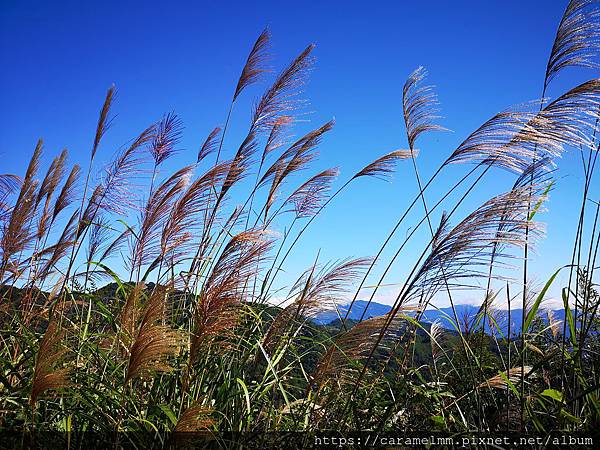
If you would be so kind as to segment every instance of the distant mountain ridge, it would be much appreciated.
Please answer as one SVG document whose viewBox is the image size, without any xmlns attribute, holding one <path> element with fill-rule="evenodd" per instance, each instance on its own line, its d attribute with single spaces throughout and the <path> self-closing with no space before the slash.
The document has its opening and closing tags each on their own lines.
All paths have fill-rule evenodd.
<svg viewBox="0 0 600 450">
<path fill-rule="evenodd" d="M 363 320 L 387 314 L 391 309 L 390 305 L 381 304 L 376 302 L 356 301 L 353 306 L 348 318 L 357 321 L 363 318 Z M 438 320 L 444 328 L 451 329 L 456 329 L 449 319 L 454 320 L 454 314 L 451 307 L 438 309 L 429 309 L 424 312 L 421 322 L 431 323 Z M 464 304 L 455 306 L 456 312 L 460 322 L 471 321 L 476 317 L 479 307 L 472 305 Z M 522 315 L 522 309 L 512 309 L 510 317 L 510 328 L 512 333 L 519 333 L 521 329 Z M 320 325 L 328 324 L 335 320 L 339 319 L 337 311 L 324 311 L 318 315 L 313 321 Z M 508 319 L 507 312 L 504 312 L 504 319 L 498 324 L 504 334 L 508 331 Z M 553 310 L 556 320 L 564 321 L 564 309 Z M 341 317 L 344 318 L 348 310 L 349 304 L 344 305 L 338 305 Z M 547 317 L 542 317 L 547 324 Z M 489 330 L 488 325 L 485 330 Z"/>
</svg>

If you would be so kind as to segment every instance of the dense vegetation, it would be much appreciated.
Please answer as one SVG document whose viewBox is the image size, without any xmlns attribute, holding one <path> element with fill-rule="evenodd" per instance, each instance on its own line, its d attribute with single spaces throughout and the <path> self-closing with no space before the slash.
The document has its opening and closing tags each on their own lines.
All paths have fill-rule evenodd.
<svg viewBox="0 0 600 450">
<path fill-rule="evenodd" d="M 232 153 L 223 145 L 231 115 L 248 87 L 267 77 L 268 30 L 259 36 L 246 61 L 231 100 L 224 128 L 212 131 L 187 166 L 164 176 L 163 163 L 175 153 L 184 128 L 173 112 L 140 132 L 118 152 L 110 164 L 98 171 L 96 159 L 111 123 L 114 87 L 107 91 L 87 162 L 69 167 L 65 150 L 40 174 L 44 146 L 40 139 L 23 176 L 0 174 L 0 327 L 0 428 L 20 431 L 61 430 L 72 439 L 90 430 L 109 439 L 144 446 L 151 441 L 167 443 L 176 432 L 196 431 L 337 430 L 508 430 L 544 434 L 554 430 L 591 431 L 600 424 L 598 309 L 600 297 L 593 282 L 600 234 L 597 225 L 599 204 L 588 198 L 598 152 L 597 125 L 600 118 L 600 79 L 593 79 L 545 101 L 552 80 L 568 67 L 595 67 L 599 31 L 597 3 L 586 0 L 570 1 L 552 46 L 539 101 L 508 108 L 485 122 L 448 155 L 428 181 L 420 178 L 415 144 L 422 134 L 440 131 L 436 97 L 421 67 L 410 75 L 403 88 L 403 109 L 408 147 L 376 158 L 329 193 L 339 171 L 334 167 L 298 181 L 317 156 L 317 148 L 334 124 L 330 121 L 296 139 L 290 137 L 302 105 L 302 88 L 312 65 L 312 44 L 286 66 L 254 104 L 246 137 Z M 311 223 L 334 198 L 359 185 L 357 180 L 389 177 L 397 164 L 413 172 L 419 195 L 409 200 L 390 233 L 372 258 L 349 259 L 323 265 L 317 254 L 284 295 L 276 280 Z M 551 188 L 554 159 L 565 151 L 580 152 L 585 175 L 580 206 L 569 213 L 579 215 L 571 258 L 538 289 L 531 285 L 527 263 L 532 242 L 543 234 L 537 217 Z M 402 283 L 390 313 L 354 322 L 344 314 L 328 326 L 316 326 L 310 319 L 323 310 L 360 299 L 372 300 L 417 229 L 428 227 L 430 235 Z M 496 171 L 514 173 L 514 186 L 456 220 L 465 199 Z M 454 307 L 455 290 L 472 285 L 475 280 L 483 281 L 481 308 L 475 317 L 460 318 Z M 420 322 L 421 314 L 439 296 L 449 300 L 455 313 L 448 318 L 452 330 Z M 560 273 L 570 274 L 562 292 L 566 319 L 560 322 L 543 307 L 546 295 Z M 449 185 L 443 198 L 430 198 L 429 185 L 452 164 L 465 164 L 465 175 Z M 524 310 L 519 330 L 505 330 L 515 307 Z M 390 260 L 383 261 L 386 250 L 400 233 L 407 233 Z M 522 265 L 515 280 L 505 280 L 507 263 Z M 409 212 L 420 208 L 423 213 L 418 223 L 408 223 Z M 441 203 L 458 195 L 445 213 L 439 213 Z M 270 231 L 275 225 L 286 232 L 281 236 Z M 367 279 L 375 285 L 364 298 Z"/>
</svg>

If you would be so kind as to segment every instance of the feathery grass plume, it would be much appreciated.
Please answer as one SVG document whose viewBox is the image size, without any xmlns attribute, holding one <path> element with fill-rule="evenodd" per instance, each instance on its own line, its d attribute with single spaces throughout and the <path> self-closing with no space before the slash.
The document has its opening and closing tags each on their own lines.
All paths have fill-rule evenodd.
<svg viewBox="0 0 600 450">
<path fill-rule="evenodd" d="M 141 150 L 144 145 L 152 140 L 154 133 L 154 125 L 145 130 L 123 151 L 105 168 L 103 180 L 94 189 L 82 216 L 81 224 L 78 231 L 78 238 L 84 233 L 87 228 L 94 220 L 97 213 L 102 210 L 111 213 L 125 213 L 127 208 L 134 206 L 134 200 L 130 191 L 131 179 L 140 173 L 140 167 L 143 161 Z"/>
<path fill-rule="evenodd" d="M 155 127 L 151 126 L 143 131 L 138 137 L 134 139 L 130 146 L 119 154 L 111 164 L 105 169 L 104 178 L 102 185 L 102 194 L 98 201 L 97 205 L 99 209 L 104 211 L 120 213 L 124 211 L 123 206 L 133 206 L 131 187 L 131 179 L 141 173 L 140 167 L 144 160 L 142 152 L 143 147 L 152 140 L 155 133 Z"/>
<path fill-rule="evenodd" d="M 108 89 L 105 100 L 101 109 L 96 131 L 92 149 L 91 154 L 91 160 L 93 160 L 97 151 L 100 142 L 102 138 L 107 131 L 110 127 L 112 120 L 109 116 L 112 103 L 114 99 L 115 89 L 114 85 Z"/>
<path fill-rule="evenodd" d="M 270 37 L 270 33 L 268 29 L 264 29 L 257 39 L 248 57 L 241 74 L 236 87 L 233 99 L 233 103 L 245 88 L 257 82 L 264 73 L 269 71 L 264 67 L 269 57 L 268 52 Z"/>
<path fill-rule="evenodd" d="M 316 157 L 315 150 L 320 143 L 324 134 L 331 130 L 334 125 L 334 121 L 329 121 L 322 126 L 316 129 L 311 131 L 296 141 L 284 152 L 280 155 L 277 159 L 265 172 L 258 184 L 259 188 L 271 182 L 271 191 L 276 191 L 283 181 L 291 174 L 303 169 Z"/>
<path fill-rule="evenodd" d="M 229 166 L 228 172 L 222 185 L 218 196 L 216 209 L 232 186 L 241 180 L 247 175 L 247 171 L 251 163 L 251 159 L 257 149 L 256 130 L 252 128 L 238 149 Z"/>
<path fill-rule="evenodd" d="M 39 316 L 43 316 L 49 318 L 48 316 L 51 311 L 50 305 L 52 305 L 57 298 L 62 288 L 64 280 L 64 275 L 60 275 L 57 280 L 53 283 L 52 288 L 49 292 L 45 299 L 43 306 L 40 308 L 40 312 Z"/>
<path fill-rule="evenodd" d="M 357 363 L 365 360 L 371 352 L 374 339 L 378 336 L 383 328 L 387 323 L 385 338 L 397 338 L 405 323 L 401 318 L 393 317 L 388 314 L 375 317 L 362 321 L 349 330 L 338 335 L 319 361 L 312 375 L 313 384 L 320 388 L 331 383 L 339 387 L 348 382 L 352 382 L 359 367 Z"/>
<path fill-rule="evenodd" d="M 536 211 L 541 208 L 542 202 L 547 195 L 553 167 L 552 158 L 547 156 L 536 159 L 524 168 L 513 184 L 513 189 L 519 189 L 528 188 L 534 196 L 538 199 L 535 208 Z M 504 247 L 504 243 L 499 240 L 494 242 L 492 252 L 490 256 L 490 271 L 493 271 L 493 265 L 495 261 L 496 253 Z M 510 231 L 511 222 L 502 220 L 498 224 L 497 234 L 499 238 L 504 232 Z M 506 214 L 510 214 L 510 206 L 506 205 Z M 488 281 L 488 289 L 489 289 L 491 281 L 491 277 Z"/>
<path fill-rule="evenodd" d="M 238 306 L 242 300 L 253 301 L 246 296 L 244 288 L 250 277 L 257 273 L 257 266 L 266 260 L 265 256 L 272 247 L 273 241 L 267 237 L 268 233 L 264 230 L 256 230 L 252 229 L 238 234 L 230 239 L 219 256 L 205 282 L 197 302 L 194 314 L 194 330 L 191 337 L 190 362 L 194 363 L 197 359 L 201 349 L 218 337 L 226 336 L 233 331 L 233 327 L 238 320 Z"/>
<path fill-rule="evenodd" d="M 36 201 L 39 204 L 44 197 L 51 197 L 60 182 L 64 176 L 65 170 L 65 165 L 68 152 L 65 148 L 59 155 L 53 159 L 41 184 Z"/>
<path fill-rule="evenodd" d="M 116 253 L 119 252 L 122 247 L 127 241 L 131 232 L 131 228 L 127 228 L 119 234 L 104 250 L 98 260 L 99 263 L 104 261 L 112 256 Z"/>
<path fill-rule="evenodd" d="M 40 270 L 36 277 L 39 279 L 43 280 L 54 271 L 58 270 L 57 266 L 63 257 L 65 257 L 69 249 L 75 244 L 77 229 L 77 221 L 79 210 L 75 210 L 66 224 L 59 238 L 56 243 L 46 248 L 40 253 L 39 257 L 44 261 Z M 45 255 L 49 255 L 48 259 Z"/>
<path fill-rule="evenodd" d="M 182 122 L 176 114 L 172 112 L 170 112 L 163 117 L 155 126 L 155 132 L 149 145 L 149 149 L 156 166 L 158 166 L 177 151 L 175 147 L 181 139 L 183 128 Z"/>
<path fill-rule="evenodd" d="M 333 119 L 324 124 L 320 127 L 309 132 L 293 143 L 286 151 L 282 153 L 281 158 L 285 160 L 292 158 L 299 153 L 304 154 L 317 147 L 321 142 L 324 135 L 328 132 L 332 130 L 335 125 L 335 120 Z"/>
<path fill-rule="evenodd" d="M 231 163 L 223 162 L 214 166 L 193 182 L 187 188 L 174 203 L 170 211 L 162 229 L 160 243 L 160 254 L 159 259 L 163 260 L 169 254 L 175 263 L 187 252 L 189 243 L 193 237 L 196 230 L 203 225 L 198 223 L 197 214 L 203 211 L 208 207 L 209 195 L 214 187 L 221 183 L 229 173 Z"/>
<path fill-rule="evenodd" d="M 76 184 L 79 178 L 80 174 L 80 165 L 75 164 L 72 169 L 56 199 L 53 210 L 52 220 L 55 220 L 58 215 L 74 201 L 76 194 Z"/>
<path fill-rule="evenodd" d="M 417 151 L 412 152 L 409 150 L 396 150 L 382 156 L 366 166 L 354 175 L 352 179 L 363 177 L 372 177 L 384 180 L 388 179 L 394 171 L 395 165 L 397 161 L 407 159 L 417 155 Z"/>
<path fill-rule="evenodd" d="M 598 112 L 600 104 L 600 80 L 594 79 L 577 86 L 547 105 L 537 113 L 531 111 L 534 103 L 527 104 L 518 109 L 504 111 L 491 118 L 462 142 L 444 164 L 466 162 L 478 162 L 497 166 L 520 174 L 535 158 L 554 157 L 561 154 L 565 146 L 577 147 L 581 146 L 588 147 L 591 143 L 590 135 L 599 116 Z"/>
<path fill-rule="evenodd" d="M 22 192 L 24 187 L 28 184 L 31 183 L 38 172 L 43 148 L 43 139 L 38 139 L 37 143 L 32 156 L 30 160 L 21 186 Z M 20 195 L 17 203 L 19 203 L 21 195 Z"/>
<path fill-rule="evenodd" d="M 495 292 L 488 287 L 485 292 L 485 296 L 475 316 L 474 325 L 478 325 L 481 324 L 481 329 L 485 331 L 486 328 L 489 324 L 489 331 L 493 333 L 494 329 L 493 323 L 497 317 L 501 317 L 498 313 L 499 310 L 496 307 L 496 301 L 498 297 L 498 292 Z M 500 325 L 498 321 L 495 322 Z"/>
<path fill-rule="evenodd" d="M 486 202 L 448 232 L 448 221 L 444 218 L 435 234 L 434 244 L 430 252 L 406 288 L 401 294 L 403 300 L 420 297 L 423 292 L 434 292 L 447 282 L 449 286 L 468 287 L 463 283 L 467 280 L 473 281 L 479 277 L 486 275 L 480 268 L 486 266 L 495 243 L 520 246 L 524 245 L 526 226 L 530 229 L 529 238 L 532 240 L 540 235 L 542 230 L 539 224 L 529 222 L 526 214 L 531 192 L 528 188 L 518 188 L 497 196 Z M 496 250 L 496 259 L 506 259 L 511 256 L 505 252 Z M 498 234 L 498 228 L 503 230 Z"/>
<path fill-rule="evenodd" d="M 3 201 L 18 188 L 21 182 L 21 178 L 19 176 L 12 174 L 0 174 L 0 201 Z"/>
<path fill-rule="evenodd" d="M 293 121 L 293 116 L 282 116 L 278 117 L 272 127 L 266 142 L 261 159 L 261 165 L 266 161 L 267 156 L 275 150 L 285 145 L 285 141 L 284 134 L 287 128 Z"/>
<path fill-rule="evenodd" d="M 94 188 L 81 217 L 78 228 L 77 235 L 78 239 L 86 233 L 87 229 L 94 221 L 97 214 L 100 210 L 100 205 L 103 199 L 103 194 L 105 191 L 104 187 L 102 183 L 100 183 Z"/>
<path fill-rule="evenodd" d="M 313 63 L 313 59 L 310 55 L 315 46 L 312 43 L 302 52 L 281 72 L 272 85 L 263 95 L 258 102 L 254 109 L 253 118 L 252 122 L 257 130 L 263 130 L 273 126 L 277 121 L 278 117 L 287 112 L 297 109 L 299 102 L 297 98 L 300 88 L 304 85 L 306 77 Z"/>
<path fill-rule="evenodd" d="M 178 331 L 165 324 L 165 316 L 166 304 L 169 291 L 167 287 L 158 285 L 153 291 L 144 307 L 142 317 L 135 333 L 135 337 L 129 351 L 129 360 L 125 383 L 137 377 L 144 376 L 153 372 L 163 372 L 172 370 L 168 360 L 177 353 L 182 343 L 182 336 Z"/>
<path fill-rule="evenodd" d="M 434 361 L 437 361 L 442 352 L 441 343 L 441 339 L 444 333 L 444 330 L 438 318 L 431 324 L 430 333 L 430 339 L 431 351 Z"/>
<path fill-rule="evenodd" d="M 45 198 L 44 206 L 38 220 L 37 238 L 41 240 L 46 233 L 49 226 L 52 222 L 53 213 L 50 205 L 52 197 L 56 189 L 63 178 L 65 173 L 65 167 L 67 155 L 67 151 L 65 148 L 52 162 L 48 170 L 46 175 L 41 184 L 37 195 L 36 202 L 38 205 Z"/>
<path fill-rule="evenodd" d="M 413 150 L 416 140 L 421 134 L 430 131 L 443 131 L 445 129 L 434 122 L 441 117 L 436 115 L 438 102 L 432 86 L 422 86 L 421 83 L 427 76 L 427 72 L 423 67 L 419 67 L 409 76 L 403 87 L 403 112 L 409 146 Z"/>
<path fill-rule="evenodd" d="M 91 224 L 86 254 L 86 261 L 89 263 L 95 260 L 96 255 L 98 254 L 105 245 L 110 236 L 112 231 L 107 220 L 103 216 L 99 216 L 93 224 Z"/>
<path fill-rule="evenodd" d="M 333 182 L 337 177 L 339 173 L 339 168 L 327 169 L 312 177 L 304 183 L 291 194 L 284 203 L 283 207 L 289 206 L 295 214 L 297 218 L 304 218 L 313 216 L 319 210 L 327 196 Z"/>
<path fill-rule="evenodd" d="M 162 228 L 169 218 L 169 213 L 176 199 L 187 186 L 194 166 L 190 165 L 177 171 L 163 182 L 158 187 L 150 196 L 145 207 L 140 213 L 139 224 L 139 228 L 134 240 L 132 247 L 131 268 L 140 270 L 143 265 L 148 263 L 159 256 L 160 252 L 160 237 Z"/>
<path fill-rule="evenodd" d="M 59 367 L 62 360 L 67 351 L 66 347 L 62 345 L 65 335 L 64 330 L 61 329 L 54 318 L 51 318 L 38 349 L 33 378 L 31 392 L 29 400 L 33 408 L 44 392 L 51 390 L 58 390 L 66 388 L 70 385 L 69 377 L 70 369 L 65 367 Z"/>
<path fill-rule="evenodd" d="M 43 208 L 38 218 L 37 230 L 35 234 L 36 237 L 39 243 L 42 239 L 49 229 L 51 221 L 50 212 L 47 208 Z M 37 243 L 36 246 L 37 248 Z"/>
<path fill-rule="evenodd" d="M 547 188 L 552 179 L 551 176 L 555 166 L 550 156 L 545 156 L 541 158 L 538 158 L 523 169 L 522 173 L 518 176 L 513 185 L 513 189 L 529 186 L 531 189 L 536 190 L 540 194 Z"/>
<path fill-rule="evenodd" d="M 15 275 L 19 273 L 19 261 L 13 259 L 29 247 L 35 236 L 31 228 L 31 217 L 33 217 L 36 211 L 36 192 L 39 183 L 28 177 L 23 184 L 20 192 L 18 201 L 13 209 L 7 222 L 3 224 L 2 235 L 0 242 L 1 261 L 0 264 L 0 280 L 1 282 L 7 270 Z"/>
<path fill-rule="evenodd" d="M 196 432 L 210 429 L 215 424 L 215 420 L 209 416 L 215 411 L 211 408 L 196 402 L 182 412 L 174 429 L 174 433 L 185 433 Z"/>
<path fill-rule="evenodd" d="M 6 203 L 8 198 L 19 186 L 21 182 L 21 178 L 16 175 L 10 174 L 0 174 L 0 222 L 4 221 L 8 215 L 11 209 L 10 205 Z"/>
<path fill-rule="evenodd" d="M 532 195 L 536 196 L 539 200 L 534 207 L 534 211 L 539 210 L 550 186 L 553 163 L 551 158 L 547 155 L 540 158 L 537 158 L 522 170 L 522 172 L 513 184 L 513 189 L 529 188 Z M 498 240 L 493 244 L 489 265 L 489 272 L 485 299 L 480 310 L 484 324 L 488 321 L 488 308 L 496 297 L 491 291 L 492 275 L 497 252 L 502 250 L 505 244 Z M 505 232 L 510 230 L 511 225 L 510 221 L 501 220 L 498 226 L 497 234 L 499 238 Z M 498 324 L 500 317 L 493 317 L 490 317 L 490 329 L 495 333 L 495 327 L 492 327 L 491 319 L 495 319 Z M 500 315 L 499 310 L 492 310 L 491 312 L 498 316 Z M 507 204 L 506 210 L 506 214 L 509 214 L 510 208 Z"/>
<path fill-rule="evenodd" d="M 533 160 L 547 157 L 552 158 L 561 154 L 565 147 L 583 147 L 588 148 L 594 145 L 593 138 L 600 115 L 600 79 L 592 79 L 575 87 L 547 105 L 530 119 L 524 127 L 512 138 L 506 147 L 525 149 L 534 155 Z M 523 167 L 527 167 L 531 163 L 527 162 Z M 489 163 L 493 163 L 491 155 Z"/>
<path fill-rule="evenodd" d="M 443 164 L 474 162 L 485 162 L 517 173 L 533 159 L 533 155 L 529 148 L 515 145 L 509 145 L 514 137 L 535 117 L 535 113 L 527 110 L 532 108 L 534 104 L 527 104 L 520 110 L 516 108 L 506 110 L 497 114 L 483 124 L 463 141 Z"/>
<path fill-rule="evenodd" d="M 521 377 L 524 372 L 527 377 L 532 370 L 532 367 L 528 366 L 522 367 L 516 367 L 512 368 L 507 371 L 503 372 L 488 379 L 476 387 L 481 388 L 487 388 L 489 387 L 499 389 L 506 389 L 507 385 L 506 379 L 510 380 L 511 383 L 515 385 L 521 383 Z"/>
<path fill-rule="evenodd" d="M 198 152 L 197 157 L 197 163 L 199 163 L 205 158 L 209 155 L 217 151 L 218 145 L 218 140 L 217 138 L 221 131 L 221 127 L 217 127 L 213 129 L 206 139 Z"/>
<path fill-rule="evenodd" d="M 129 292 L 118 317 L 119 331 L 119 340 L 123 351 L 126 351 L 132 347 L 135 337 L 136 329 L 143 311 L 141 306 L 142 296 L 146 286 L 144 282 L 137 282 Z"/>
<path fill-rule="evenodd" d="M 306 168 L 310 162 L 316 158 L 316 148 L 320 143 L 324 134 L 330 131 L 334 125 L 333 119 L 320 127 L 311 131 L 292 144 L 265 172 L 258 184 L 259 187 L 271 182 L 264 209 L 266 218 L 270 209 L 277 198 L 277 194 L 284 181 L 293 174 Z"/>
<path fill-rule="evenodd" d="M 246 87 L 254 83 L 259 79 L 261 74 L 267 71 L 264 66 L 267 58 L 267 51 L 270 35 L 266 28 L 258 38 L 249 55 L 241 74 L 232 99 L 222 135 L 217 150 L 216 162 L 219 163 L 225 133 L 227 129 L 233 108 L 237 98 Z M 255 109 L 252 119 L 252 124 L 246 138 L 234 160 L 237 161 L 241 148 L 245 146 L 255 146 L 255 141 L 257 133 L 262 129 L 261 118 Z M 237 165 L 232 165 L 232 167 L 237 167 Z M 218 199 L 217 204 L 221 201 Z"/>
<path fill-rule="evenodd" d="M 547 65 L 544 84 L 544 90 L 552 80 L 562 69 L 573 66 L 586 67 L 597 67 L 598 63 L 594 59 L 600 46 L 598 39 L 600 35 L 599 30 L 600 24 L 598 20 L 599 14 L 596 5 L 596 0 L 570 0 L 559 25 Z"/>
<path fill-rule="evenodd" d="M 557 319 L 555 314 L 551 309 L 547 309 L 546 312 L 547 318 L 552 335 L 554 339 L 558 338 L 560 334 L 562 321 Z"/>
<path fill-rule="evenodd" d="M 266 347 L 270 347 L 272 343 L 276 343 L 276 338 L 282 334 L 286 327 L 298 320 L 304 320 L 312 318 L 321 311 L 334 309 L 343 299 L 344 294 L 348 293 L 348 288 L 362 273 L 372 260 L 368 258 L 358 258 L 340 262 L 329 267 L 324 267 L 319 273 L 315 273 L 315 266 L 305 271 L 292 287 L 290 297 L 294 298 L 293 302 L 282 310 L 274 319 L 264 340 Z"/>
<path fill-rule="evenodd" d="M 37 207 L 37 197 L 36 192 L 39 185 L 38 181 L 34 180 L 39 168 L 43 145 L 43 141 L 39 139 L 34 150 L 32 157 L 29 162 L 18 196 L 9 216 L 2 229 L 2 238 L 0 241 L 0 249 L 2 253 L 2 262 L 0 265 L 0 281 L 8 262 L 13 256 L 25 250 L 30 243 L 34 236 L 31 230 L 31 219 L 35 214 Z"/>
</svg>

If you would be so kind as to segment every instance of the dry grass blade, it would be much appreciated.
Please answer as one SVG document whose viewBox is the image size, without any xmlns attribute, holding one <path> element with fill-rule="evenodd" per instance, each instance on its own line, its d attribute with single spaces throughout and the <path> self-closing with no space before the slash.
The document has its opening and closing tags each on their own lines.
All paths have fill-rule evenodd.
<svg viewBox="0 0 600 450">
<path fill-rule="evenodd" d="M 441 131 L 445 129 L 434 122 L 441 117 L 436 115 L 438 102 L 432 86 L 422 86 L 421 83 L 425 78 L 427 73 L 423 67 L 419 67 L 411 74 L 405 83 L 403 89 L 403 112 L 409 146 L 411 149 L 415 149 L 415 143 L 418 137 L 423 133 L 430 131 Z"/>
<path fill-rule="evenodd" d="M 599 15 L 595 0 L 571 0 L 567 7 L 559 25 L 547 66 L 544 86 L 546 87 L 555 76 L 563 69 L 570 66 L 591 67 L 597 67 L 597 62 L 593 60 L 597 55 L 597 51 L 600 45 L 598 41 L 600 34 L 598 30 L 600 25 L 598 21 Z"/>
<path fill-rule="evenodd" d="M 260 78 L 262 74 L 268 71 L 265 67 L 265 64 L 268 59 L 268 51 L 270 36 L 268 29 L 265 29 L 258 37 L 248 57 L 241 74 L 236 87 L 233 99 L 233 103 L 245 88 L 257 82 Z"/>
<path fill-rule="evenodd" d="M 30 397 L 30 403 L 33 407 L 45 391 L 52 390 L 59 390 L 70 386 L 69 374 L 70 370 L 67 368 L 58 368 L 59 364 L 63 356 L 67 351 L 65 347 L 61 345 L 64 338 L 64 331 L 60 329 L 55 319 L 51 319 L 42 339 L 37 354 L 37 358 L 35 366 L 31 392 Z"/>
<path fill-rule="evenodd" d="M 408 159 L 416 155 L 416 151 L 406 150 L 396 150 L 382 156 L 366 166 L 354 175 L 353 179 L 367 176 L 386 180 L 394 171 L 396 163 L 401 160 Z"/>
<path fill-rule="evenodd" d="M 108 90 L 105 99 L 102 109 L 101 109 L 93 145 L 91 155 L 91 159 L 94 159 L 96 153 L 100 142 L 102 138 L 109 128 L 111 124 L 112 120 L 109 116 L 111 106 L 114 99 L 115 87 L 111 86 Z"/>
<path fill-rule="evenodd" d="M 172 369 L 167 360 L 177 353 L 182 343 L 182 337 L 179 332 L 164 324 L 168 290 L 163 286 L 157 286 L 145 305 L 142 317 L 129 352 L 129 363 L 125 383 L 136 377 L 143 376 L 153 372 L 168 371 Z"/>
</svg>

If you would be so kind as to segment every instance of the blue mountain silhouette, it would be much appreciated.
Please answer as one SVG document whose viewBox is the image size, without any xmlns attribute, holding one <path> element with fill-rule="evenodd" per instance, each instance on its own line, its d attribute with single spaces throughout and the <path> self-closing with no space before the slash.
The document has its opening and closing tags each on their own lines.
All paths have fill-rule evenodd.
<svg viewBox="0 0 600 450">
<path fill-rule="evenodd" d="M 369 304 L 365 301 L 356 301 L 348 317 L 353 320 L 367 319 L 383 315 L 387 313 L 391 310 L 391 306 L 374 302 Z M 429 309 L 425 311 L 421 321 L 430 323 L 438 320 L 445 329 L 456 330 L 454 313 L 450 307 L 438 309 Z M 466 325 L 472 324 L 479 310 L 479 306 L 465 305 L 456 305 L 456 315 L 463 330 Z M 522 309 L 512 309 L 510 315 L 510 328 L 512 333 L 520 333 L 522 320 Z M 328 324 L 338 319 L 338 313 L 335 311 L 326 311 L 319 314 L 313 321 L 320 325 Z M 508 311 L 503 311 L 497 324 L 504 334 L 508 331 Z M 553 310 L 555 318 L 560 321 L 564 320 L 564 309 Z M 343 319 L 348 311 L 349 304 L 337 306 Z M 547 318 L 542 314 L 542 319 L 547 323 Z M 486 330 L 489 330 L 489 326 L 486 326 Z"/>
</svg>

